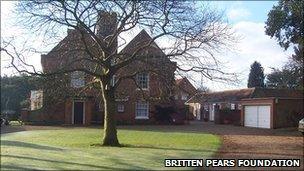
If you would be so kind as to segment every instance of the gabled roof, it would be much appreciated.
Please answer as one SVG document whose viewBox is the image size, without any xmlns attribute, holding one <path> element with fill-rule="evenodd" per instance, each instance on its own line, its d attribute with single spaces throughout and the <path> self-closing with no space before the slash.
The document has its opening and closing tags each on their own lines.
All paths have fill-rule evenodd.
<svg viewBox="0 0 304 171">
<path fill-rule="evenodd" d="M 156 55 L 165 55 L 161 49 L 159 47 L 153 40 L 149 34 L 143 29 L 143 30 L 132 39 L 119 53 L 124 54 L 132 54 L 138 47 L 142 47 L 143 45 L 147 45 L 152 41 L 150 45 L 148 47 L 143 50 L 148 51 L 147 53 L 152 53 Z"/>
<path fill-rule="evenodd" d="M 83 44 L 81 40 L 81 35 L 79 31 L 75 29 L 68 29 L 67 32 L 68 34 L 60 41 L 59 42 L 56 46 L 49 51 L 47 55 L 58 52 L 63 51 L 64 51 L 68 48 L 70 48 L 70 50 L 72 45 L 73 47 L 71 48 L 81 47 L 83 46 L 80 44 Z M 88 43 L 92 42 L 92 41 L 91 37 L 85 34 L 86 38 L 86 41 L 88 41 Z"/>
<path fill-rule="evenodd" d="M 278 89 L 258 88 L 250 88 L 246 89 L 242 89 L 234 90 L 223 91 L 208 93 L 199 93 L 194 96 L 190 99 L 189 99 L 187 103 L 195 103 L 214 102 L 232 102 L 239 101 L 243 99 L 260 98 L 303 98 L 303 92 L 298 90 L 284 89 Z"/>
<path fill-rule="evenodd" d="M 185 91 L 185 92 L 190 94 L 193 95 L 196 93 L 196 89 L 190 82 L 186 77 L 182 77 L 184 78 L 177 79 L 175 80 L 175 84 L 177 87 L 177 88 L 182 90 Z"/>
</svg>

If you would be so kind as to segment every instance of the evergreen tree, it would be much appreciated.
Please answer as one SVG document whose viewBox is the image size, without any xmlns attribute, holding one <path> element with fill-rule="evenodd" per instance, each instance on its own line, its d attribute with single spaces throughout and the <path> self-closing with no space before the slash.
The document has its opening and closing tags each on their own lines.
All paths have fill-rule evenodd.
<svg viewBox="0 0 304 171">
<path fill-rule="evenodd" d="M 251 66 L 250 72 L 249 75 L 247 87 L 249 88 L 254 87 L 265 87 L 264 81 L 265 77 L 264 73 L 263 68 L 259 62 L 255 61 Z"/>
</svg>

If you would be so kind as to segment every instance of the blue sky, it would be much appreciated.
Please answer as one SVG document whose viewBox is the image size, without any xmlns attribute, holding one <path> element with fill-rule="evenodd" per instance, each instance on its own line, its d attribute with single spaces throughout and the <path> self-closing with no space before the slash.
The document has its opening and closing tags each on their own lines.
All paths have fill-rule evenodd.
<svg viewBox="0 0 304 171">
<path fill-rule="evenodd" d="M 224 16 L 231 26 L 231 27 L 240 38 L 239 43 L 234 47 L 234 51 L 226 51 L 224 50 L 215 57 L 224 64 L 223 71 L 238 73 L 240 82 L 237 84 L 231 84 L 215 82 L 205 79 L 201 83 L 201 77 L 194 74 L 192 76 L 196 81 L 192 83 L 197 87 L 201 85 L 205 86 L 215 91 L 220 90 L 242 88 L 246 88 L 250 65 L 255 61 L 260 62 L 264 68 L 265 75 L 271 73 L 271 68 L 280 68 L 287 62 L 288 58 L 292 53 L 292 49 L 285 51 L 279 46 L 276 40 L 270 38 L 269 36 L 265 35 L 265 22 L 267 19 L 267 14 L 273 8 L 271 7 L 279 2 L 275 1 L 211 1 L 207 2 L 205 1 L 201 3 L 208 3 L 214 7 L 225 11 Z M 18 27 L 10 25 L 10 21 L 14 21 L 14 9 L 13 5 L 17 1 L 1 1 L 1 38 L 5 37 L 22 35 L 22 31 Z M 4 68 L 8 65 L 7 60 L 4 55 L 1 55 L 1 75 L 5 74 L 10 75 L 12 70 Z M 38 68 L 41 68 L 40 61 L 40 55 L 31 57 L 31 63 Z M 37 44 L 41 43 L 38 36 L 38 38 L 34 38 Z"/>
<path fill-rule="evenodd" d="M 228 20 L 233 24 L 237 22 L 237 21 L 246 20 L 254 22 L 264 22 L 267 20 L 267 16 L 268 12 L 272 9 L 273 5 L 277 4 L 279 2 L 275 1 L 214 1 L 210 3 L 217 7 L 225 10 L 227 15 L 233 11 L 233 9 L 236 13 L 234 14 L 240 14 L 242 11 L 246 13 L 237 17 L 233 20 Z"/>
</svg>

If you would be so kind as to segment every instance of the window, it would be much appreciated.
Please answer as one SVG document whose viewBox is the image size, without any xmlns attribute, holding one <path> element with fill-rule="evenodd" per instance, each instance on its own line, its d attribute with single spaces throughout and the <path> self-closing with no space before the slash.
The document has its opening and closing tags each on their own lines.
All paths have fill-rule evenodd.
<svg viewBox="0 0 304 171">
<path fill-rule="evenodd" d="M 204 108 L 205 111 L 209 111 L 209 106 L 207 105 L 205 105 Z"/>
<path fill-rule="evenodd" d="M 140 73 L 136 75 L 136 79 L 138 86 L 142 89 L 147 89 L 149 88 L 148 83 L 149 85 L 149 74 L 147 73 Z"/>
<path fill-rule="evenodd" d="M 98 111 L 104 111 L 104 109 L 103 102 L 99 101 L 101 102 L 98 102 L 98 106 L 96 107 L 98 107 Z"/>
<path fill-rule="evenodd" d="M 120 112 L 124 112 L 124 105 L 122 104 L 118 104 L 117 107 L 117 111 Z"/>
<path fill-rule="evenodd" d="M 238 110 L 241 110 L 242 109 L 242 105 L 240 104 L 238 104 Z"/>
<path fill-rule="evenodd" d="M 111 86 L 114 87 L 117 82 L 117 80 L 116 75 L 113 75 L 111 79 Z"/>
<path fill-rule="evenodd" d="M 188 100 L 188 94 L 184 93 L 181 94 L 181 99 L 184 100 Z"/>
<path fill-rule="evenodd" d="M 84 73 L 80 71 L 75 71 L 71 73 L 71 87 L 78 88 L 80 88 L 84 86 L 85 84 Z"/>
<path fill-rule="evenodd" d="M 148 119 L 149 110 L 149 106 L 148 102 L 144 102 L 140 101 L 136 103 L 136 117 L 134 118 L 139 119 Z"/>
<path fill-rule="evenodd" d="M 235 104 L 233 103 L 231 103 L 230 108 L 231 106 L 231 110 L 235 110 Z"/>
</svg>

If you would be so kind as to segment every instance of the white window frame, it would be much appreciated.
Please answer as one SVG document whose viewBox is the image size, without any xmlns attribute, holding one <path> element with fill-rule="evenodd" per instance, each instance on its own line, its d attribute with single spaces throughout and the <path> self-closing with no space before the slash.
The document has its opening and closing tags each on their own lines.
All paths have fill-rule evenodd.
<svg viewBox="0 0 304 171">
<path fill-rule="evenodd" d="M 181 93 L 181 100 L 188 100 L 188 94 L 186 93 Z"/>
<path fill-rule="evenodd" d="M 104 107 L 102 102 L 101 104 L 101 100 L 98 104 L 98 111 L 104 111 L 103 109 Z"/>
<path fill-rule="evenodd" d="M 238 104 L 238 110 L 241 110 L 242 109 L 242 105 L 240 104 Z"/>
<path fill-rule="evenodd" d="M 137 90 L 141 90 L 140 89 L 144 90 L 148 90 L 149 88 L 149 80 L 150 78 L 149 73 L 145 72 L 141 73 L 136 74 L 136 79 L 137 85 L 141 88 L 137 88 Z M 141 83 L 139 82 L 142 80 L 138 80 L 144 77 L 140 77 L 142 73 L 143 74 L 146 74 L 147 78 L 146 76 L 146 81 L 147 87 L 142 87 Z"/>
<path fill-rule="evenodd" d="M 231 103 L 230 106 L 231 111 L 232 110 L 236 110 L 236 104 L 235 103 Z"/>
<path fill-rule="evenodd" d="M 71 87 L 76 88 L 80 88 L 85 86 L 85 73 L 81 71 L 75 71 L 71 73 L 71 81 L 70 83 Z"/>
<path fill-rule="evenodd" d="M 124 104 L 117 104 L 117 111 L 121 113 L 125 111 L 125 107 Z"/>
<path fill-rule="evenodd" d="M 149 102 L 141 101 L 139 101 L 135 103 L 135 119 L 149 119 Z M 139 110 L 143 110 L 142 111 L 146 110 L 145 113 L 146 111 L 146 116 L 138 116 L 138 114 Z M 143 107 L 144 105 L 144 109 Z"/>
<path fill-rule="evenodd" d="M 114 87 L 117 82 L 117 78 L 116 75 L 113 75 L 111 79 L 111 86 Z"/>
</svg>

